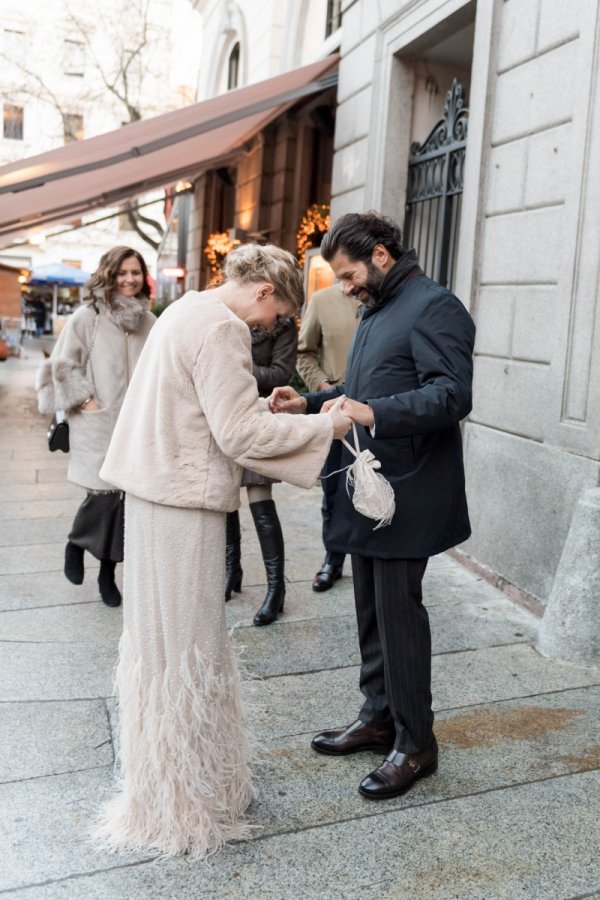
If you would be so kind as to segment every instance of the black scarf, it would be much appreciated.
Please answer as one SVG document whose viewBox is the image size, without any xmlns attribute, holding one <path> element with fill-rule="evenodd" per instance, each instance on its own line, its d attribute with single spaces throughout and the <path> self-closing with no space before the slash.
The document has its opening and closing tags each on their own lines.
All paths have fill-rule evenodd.
<svg viewBox="0 0 600 900">
<path fill-rule="evenodd" d="M 415 276 L 424 274 L 419 265 L 415 250 L 405 251 L 388 273 L 384 277 L 377 292 L 365 306 L 364 316 L 365 318 L 375 313 L 388 304 L 404 283 Z"/>
</svg>

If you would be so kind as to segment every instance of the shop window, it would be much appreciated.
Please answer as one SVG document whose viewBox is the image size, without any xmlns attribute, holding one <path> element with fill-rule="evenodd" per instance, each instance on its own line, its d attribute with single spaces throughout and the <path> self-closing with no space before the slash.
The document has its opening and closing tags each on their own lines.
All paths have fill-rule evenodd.
<svg viewBox="0 0 600 900">
<path fill-rule="evenodd" d="M 64 64 L 64 73 L 69 76 L 84 77 L 85 71 L 85 43 L 75 40 L 65 39 L 63 44 Z"/>
<path fill-rule="evenodd" d="M 341 0 L 328 0 L 327 7 L 325 37 L 327 38 L 341 27 Z"/>
<path fill-rule="evenodd" d="M 65 143 L 82 140 L 84 136 L 84 120 L 82 115 L 78 114 L 72 114 L 68 113 L 63 115 Z"/>
<path fill-rule="evenodd" d="M 24 108 L 22 107 L 10 104 L 4 104 L 3 109 L 3 137 L 7 139 L 16 140 L 24 140 Z"/>
<path fill-rule="evenodd" d="M 236 42 L 229 56 L 228 63 L 227 86 L 227 91 L 237 87 L 239 82 L 240 54 L 240 46 L 239 42 Z"/>
</svg>

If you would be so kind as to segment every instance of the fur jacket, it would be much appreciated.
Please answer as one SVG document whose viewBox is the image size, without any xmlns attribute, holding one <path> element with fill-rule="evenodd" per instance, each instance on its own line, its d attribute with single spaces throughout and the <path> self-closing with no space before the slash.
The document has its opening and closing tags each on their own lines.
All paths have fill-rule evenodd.
<svg viewBox="0 0 600 900">
<path fill-rule="evenodd" d="M 164 505 L 230 512 L 238 508 L 242 466 L 305 488 L 315 485 L 332 441 L 333 428 L 330 416 L 272 415 L 265 400 L 258 397 L 257 380 L 253 377 L 250 329 L 209 291 L 204 293 L 190 291 L 166 310 L 149 336 L 123 405 L 101 474 L 105 480 L 144 500 Z"/>
<path fill-rule="evenodd" d="M 67 320 L 51 355 L 38 370 L 35 384 L 40 412 L 50 414 L 59 411 L 67 412 L 70 434 L 69 480 L 85 488 L 93 490 L 110 490 L 114 487 L 100 478 L 99 474 L 131 376 L 155 318 L 147 309 L 147 301 L 143 298 L 128 299 L 116 296 L 110 306 L 97 297 L 94 305 L 83 305 Z M 81 410 L 80 404 L 91 396 L 101 408 L 97 411 Z"/>
</svg>

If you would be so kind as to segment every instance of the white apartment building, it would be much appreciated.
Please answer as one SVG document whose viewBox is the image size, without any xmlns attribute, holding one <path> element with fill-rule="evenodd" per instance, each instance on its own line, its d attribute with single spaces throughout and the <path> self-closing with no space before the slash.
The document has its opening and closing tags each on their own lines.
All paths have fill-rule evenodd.
<svg viewBox="0 0 600 900">
<path fill-rule="evenodd" d="M 0 104 L 2 111 L 2 129 L 0 133 L 0 166 L 59 147 L 71 140 L 79 140 L 109 132 L 130 121 L 137 111 L 145 119 L 194 101 L 200 56 L 198 16 L 184 0 L 156 0 L 133 2 L 110 0 L 103 3 L 75 3 L 70 0 L 34 0 L 20 5 L 8 0 L 0 0 Z M 132 228 L 126 215 L 114 216 L 118 209 L 102 208 L 83 217 L 83 222 L 103 219 L 97 225 L 71 230 L 69 224 L 43 230 L 31 236 L 31 240 L 0 249 L 0 262 L 31 267 L 48 263 L 65 262 L 93 272 L 102 252 L 119 242 L 140 250 L 153 270 L 157 253 Z M 163 192 L 152 195 L 160 201 L 141 211 L 164 227 Z M 127 94 L 118 71 L 127 65 Z M 161 237 L 151 226 L 142 226 L 154 240 Z M 135 201 L 144 204 L 152 197 L 144 197 Z"/>
</svg>

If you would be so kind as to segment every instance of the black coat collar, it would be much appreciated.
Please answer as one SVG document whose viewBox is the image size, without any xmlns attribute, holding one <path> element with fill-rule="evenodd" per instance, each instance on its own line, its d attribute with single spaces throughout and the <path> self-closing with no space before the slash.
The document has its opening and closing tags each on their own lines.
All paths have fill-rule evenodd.
<svg viewBox="0 0 600 900">
<path fill-rule="evenodd" d="M 410 250 L 403 253 L 393 267 L 385 276 L 380 286 L 378 296 L 365 308 L 364 319 L 375 313 L 388 304 L 396 295 L 405 282 L 417 275 L 423 274 L 418 262 L 415 250 Z"/>
</svg>

